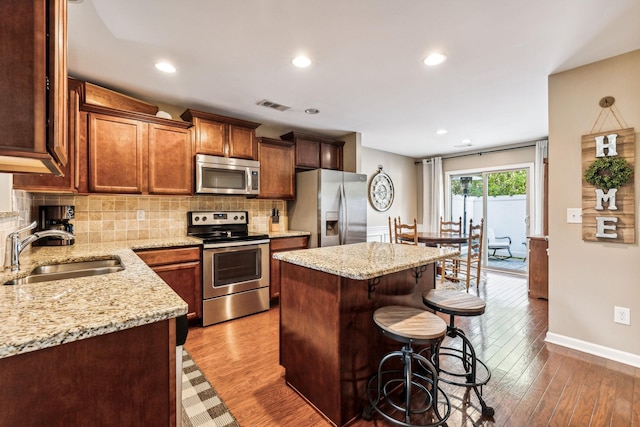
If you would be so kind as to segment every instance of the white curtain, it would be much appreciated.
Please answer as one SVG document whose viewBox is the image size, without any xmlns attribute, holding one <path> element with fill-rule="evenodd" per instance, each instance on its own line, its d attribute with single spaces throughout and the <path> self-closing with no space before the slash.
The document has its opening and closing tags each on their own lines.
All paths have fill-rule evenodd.
<svg viewBox="0 0 640 427">
<path fill-rule="evenodd" d="M 441 157 L 434 157 L 434 158 L 422 160 L 423 176 L 423 214 L 422 223 L 425 231 L 437 232 L 439 229 L 440 216 L 442 216 L 444 211 L 444 191 L 442 165 L 442 161 Z"/>
<path fill-rule="evenodd" d="M 548 140 L 541 140 L 536 142 L 535 160 L 534 167 L 534 187 L 533 191 L 534 209 L 533 227 L 531 231 L 533 235 L 542 235 L 544 229 L 543 225 L 544 215 L 543 209 L 544 205 L 544 160 L 547 156 Z"/>
</svg>

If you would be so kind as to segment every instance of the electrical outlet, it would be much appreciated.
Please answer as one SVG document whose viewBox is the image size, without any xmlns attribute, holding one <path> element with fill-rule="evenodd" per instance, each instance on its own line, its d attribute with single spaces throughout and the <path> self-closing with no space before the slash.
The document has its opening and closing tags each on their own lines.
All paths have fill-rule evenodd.
<svg viewBox="0 0 640 427">
<path fill-rule="evenodd" d="M 614 306 L 614 322 L 627 325 L 630 325 L 630 310 L 631 309 L 622 307 Z"/>
<path fill-rule="evenodd" d="M 144 220 L 145 218 L 145 211 L 143 210 L 137 210 L 137 220 L 140 221 Z"/>
</svg>

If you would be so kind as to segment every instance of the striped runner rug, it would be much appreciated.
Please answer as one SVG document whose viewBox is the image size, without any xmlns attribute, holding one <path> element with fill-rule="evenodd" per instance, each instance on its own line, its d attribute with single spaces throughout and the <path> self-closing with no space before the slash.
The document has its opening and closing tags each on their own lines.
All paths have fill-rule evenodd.
<svg viewBox="0 0 640 427">
<path fill-rule="evenodd" d="M 182 396 L 182 427 L 241 427 L 223 401 L 220 399 L 215 390 L 186 350 L 183 350 Z"/>
</svg>

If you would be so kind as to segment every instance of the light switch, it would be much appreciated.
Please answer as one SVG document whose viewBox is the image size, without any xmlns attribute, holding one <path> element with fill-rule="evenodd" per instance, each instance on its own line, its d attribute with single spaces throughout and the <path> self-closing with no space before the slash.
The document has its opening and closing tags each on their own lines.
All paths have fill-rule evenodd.
<svg viewBox="0 0 640 427">
<path fill-rule="evenodd" d="M 567 208 L 567 223 L 582 223 L 582 209 L 580 208 Z"/>
</svg>

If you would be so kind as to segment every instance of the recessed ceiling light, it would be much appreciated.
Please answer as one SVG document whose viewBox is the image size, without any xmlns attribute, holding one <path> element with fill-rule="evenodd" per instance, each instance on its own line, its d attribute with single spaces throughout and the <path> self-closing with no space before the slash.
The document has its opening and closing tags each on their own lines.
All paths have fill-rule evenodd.
<svg viewBox="0 0 640 427">
<path fill-rule="evenodd" d="M 443 135 L 448 133 L 449 132 L 445 129 L 440 129 L 436 131 L 436 134 L 439 135 Z"/>
<path fill-rule="evenodd" d="M 308 114 L 318 114 L 320 111 L 318 109 L 314 108 L 308 108 L 303 111 Z"/>
<path fill-rule="evenodd" d="M 303 68 L 307 67 L 311 65 L 311 61 L 308 57 L 304 56 L 298 56 L 294 58 L 293 57 L 292 64 L 296 66 L 296 67 Z"/>
<path fill-rule="evenodd" d="M 452 146 L 455 148 L 467 148 L 472 146 L 472 144 L 471 143 L 467 143 L 465 144 L 460 144 Z"/>
<path fill-rule="evenodd" d="M 433 66 L 438 65 L 444 62 L 447 58 L 446 54 L 440 53 L 433 53 L 429 55 L 423 61 L 425 65 Z"/>
<path fill-rule="evenodd" d="M 167 62 L 159 62 L 155 64 L 155 67 L 159 70 L 166 73 L 174 73 L 176 72 L 176 68 L 171 64 Z"/>
<path fill-rule="evenodd" d="M 468 144 L 470 145 L 472 141 L 473 140 L 466 138 L 468 139 L 464 139 L 460 142 L 463 144 Z"/>
</svg>

